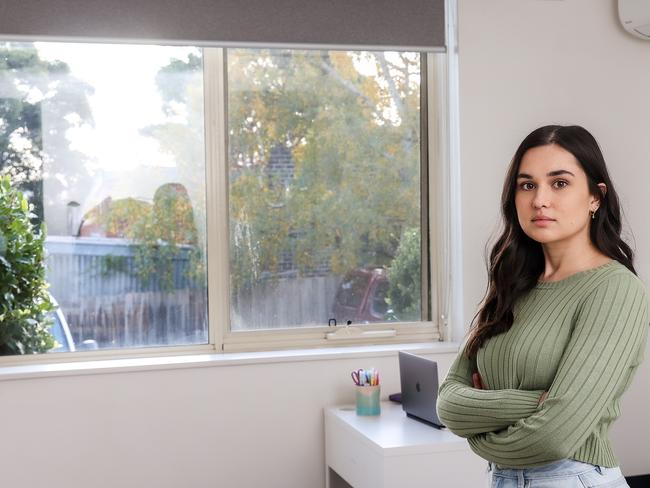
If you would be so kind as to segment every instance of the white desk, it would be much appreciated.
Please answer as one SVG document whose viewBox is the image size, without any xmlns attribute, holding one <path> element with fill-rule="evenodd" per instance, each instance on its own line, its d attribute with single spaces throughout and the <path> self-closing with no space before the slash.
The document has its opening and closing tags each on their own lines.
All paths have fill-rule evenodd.
<svg viewBox="0 0 650 488">
<path fill-rule="evenodd" d="M 432 488 L 439 487 L 480 488 L 489 486 L 488 463 L 472 452 L 466 440 L 445 429 L 440 430 L 407 417 L 398 403 L 381 402 L 381 416 L 371 417 L 357 416 L 353 406 L 325 408 L 326 488 L 343 488 L 351 486 L 355 488 Z"/>
</svg>

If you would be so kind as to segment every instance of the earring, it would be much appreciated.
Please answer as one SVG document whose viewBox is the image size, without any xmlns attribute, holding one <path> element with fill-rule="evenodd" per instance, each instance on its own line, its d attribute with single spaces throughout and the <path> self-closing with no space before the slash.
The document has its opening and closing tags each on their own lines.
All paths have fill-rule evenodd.
<svg viewBox="0 0 650 488">
<path fill-rule="evenodd" d="M 595 219 L 595 216 L 597 209 L 595 210 L 590 211 L 591 215 L 591 218 L 592 220 Z"/>
</svg>

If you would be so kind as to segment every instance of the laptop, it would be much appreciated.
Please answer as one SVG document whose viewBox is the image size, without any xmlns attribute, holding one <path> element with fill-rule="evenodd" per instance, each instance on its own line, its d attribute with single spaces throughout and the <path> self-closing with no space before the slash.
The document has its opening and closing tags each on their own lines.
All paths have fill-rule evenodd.
<svg viewBox="0 0 650 488">
<path fill-rule="evenodd" d="M 438 374 L 436 362 L 407 352 L 399 351 L 398 355 L 401 385 L 401 395 L 402 407 L 407 416 L 440 429 L 445 427 L 437 416 L 436 405 L 438 390 Z"/>
</svg>

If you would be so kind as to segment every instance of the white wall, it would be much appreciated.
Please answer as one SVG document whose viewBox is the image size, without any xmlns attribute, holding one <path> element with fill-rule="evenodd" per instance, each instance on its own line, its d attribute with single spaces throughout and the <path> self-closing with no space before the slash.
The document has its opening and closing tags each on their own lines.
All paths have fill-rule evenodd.
<svg viewBox="0 0 650 488">
<path fill-rule="evenodd" d="M 157 487 L 269 487 L 300 488 L 323 487 L 324 465 L 322 407 L 352 401 L 350 369 L 372 365 L 383 371 L 383 396 L 399 389 L 395 354 L 373 358 L 326 360 L 8 381 L 0 383 L 0 407 L 3 429 L 0 439 L 0 469 L 3 485 L 26 487 Z M 591 130 L 601 143 L 636 239 L 640 275 L 650 281 L 650 232 L 644 221 L 648 194 L 650 141 L 647 118 L 650 113 L 650 44 L 628 36 L 618 24 L 614 0 L 460 0 L 461 139 L 464 249 L 464 316 L 471 318 L 486 286 L 482 244 L 486 241 L 496 222 L 499 194 L 504 170 L 518 143 L 532 128 L 549 123 L 579 123 Z M 650 399 L 646 386 L 650 377 L 650 361 L 645 362 L 622 404 L 623 417 L 613 427 L 613 441 L 625 475 L 650 473 L 646 444 L 650 434 Z M 444 375 L 454 355 L 438 355 Z"/>
<path fill-rule="evenodd" d="M 117 374 L 100 374 L 0 382 L 0 408 L 3 429 L 0 438 L 0 470 L 3 486 L 34 488 L 191 488 L 238 487 L 316 488 L 324 486 L 324 452 L 323 407 L 353 402 L 353 387 L 349 372 L 360 367 L 377 367 L 382 375 L 382 396 L 400 390 L 395 354 L 381 356 L 332 360 L 313 360 L 255 365 L 223 366 Z M 445 372 L 450 365 L 441 363 Z"/>
</svg>

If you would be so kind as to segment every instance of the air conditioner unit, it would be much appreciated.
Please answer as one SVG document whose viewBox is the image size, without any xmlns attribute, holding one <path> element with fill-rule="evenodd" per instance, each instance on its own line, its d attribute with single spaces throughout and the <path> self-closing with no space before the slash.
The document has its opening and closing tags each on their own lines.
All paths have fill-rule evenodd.
<svg viewBox="0 0 650 488">
<path fill-rule="evenodd" d="M 641 39 L 650 40 L 650 0 L 618 0 L 618 6 L 619 18 L 626 31 Z"/>
</svg>

